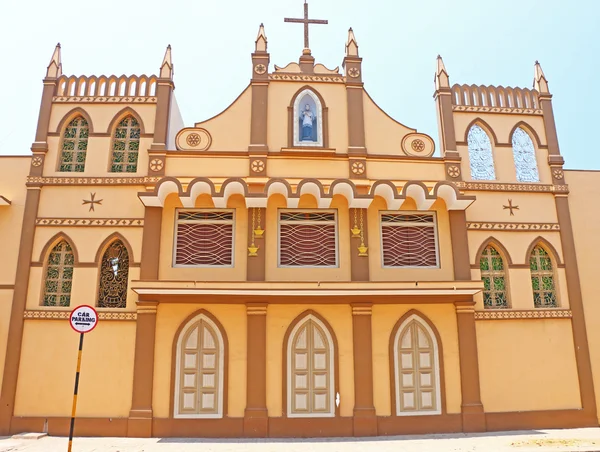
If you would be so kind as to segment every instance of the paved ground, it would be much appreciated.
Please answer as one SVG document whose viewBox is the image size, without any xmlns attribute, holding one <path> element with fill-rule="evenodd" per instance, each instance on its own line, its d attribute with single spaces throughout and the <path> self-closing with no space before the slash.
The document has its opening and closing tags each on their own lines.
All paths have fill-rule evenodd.
<svg viewBox="0 0 600 452">
<path fill-rule="evenodd" d="M 110 438 L 78 438 L 74 441 L 73 452 L 155 452 L 159 451 L 180 452 L 194 451 L 209 452 L 361 452 L 421 452 L 425 451 L 442 452 L 516 452 L 545 451 L 561 452 L 588 451 L 600 452 L 600 427 L 587 429 L 543 430 L 516 432 L 503 432 L 484 434 L 470 434 L 382 437 L 375 439 L 361 439 L 347 438 L 322 440 L 318 439 L 296 440 L 271 439 L 265 440 L 217 440 L 156 438 L 152 439 Z M 17 440 L 10 438 L 0 438 L 0 452 L 65 452 L 67 448 L 67 438 L 48 437 L 38 440 Z"/>
</svg>

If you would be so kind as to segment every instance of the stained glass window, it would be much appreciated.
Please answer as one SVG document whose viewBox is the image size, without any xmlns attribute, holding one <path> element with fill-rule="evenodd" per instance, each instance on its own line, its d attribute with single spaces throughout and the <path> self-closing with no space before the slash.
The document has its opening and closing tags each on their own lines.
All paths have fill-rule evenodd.
<svg viewBox="0 0 600 452">
<path fill-rule="evenodd" d="M 98 307 L 117 308 L 125 308 L 126 304 L 128 280 L 129 260 L 127 249 L 121 241 L 117 240 L 110 245 L 105 252 L 102 258 L 100 266 L 100 279 L 98 301 Z"/>
<path fill-rule="evenodd" d="M 516 171 L 517 179 L 520 182 L 539 182 L 539 176 L 534 146 L 530 136 L 521 128 L 517 128 L 514 133 L 512 138 L 513 154 Z"/>
<path fill-rule="evenodd" d="M 468 146 L 470 166 L 471 176 L 472 180 L 495 180 L 495 171 L 491 143 L 488 135 L 480 126 L 475 124 L 470 129 L 468 135 Z"/>
<path fill-rule="evenodd" d="M 89 131 L 88 122 L 82 116 L 78 116 L 69 123 L 66 127 L 63 136 L 62 149 L 59 166 L 59 171 L 64 172 L 83 172 L 85 168 L 85 163 L 88 143 Z"/>
<path fill-rule="evenodd" d="M 70 306 L 70 301 L 73 276 L 74 256 L 72 249 L 68 242 L 64 240 L 56 245 L 49 254 L 47 263 L 43 301 L 43 306 Z"/>
<path fill-rule="evenodd" d="M 137 166 L 139 150 L 141 129 L 139 123 L 134 117 L 130 115 L 121 120 L 116 127 L 113 139 L 113 147 L 111 167 L 110 172 L 120 172 L 133 173 L 137 171 Z"/>
<path fill-rule="evenodd" d="M 502 257 L 498 251 L 493 246 L 488 245 L 481 254 L 480 263 L 481 277 L 484 284 L 484 306 L 487 309 L 502 308 L 508 308 L 506 276 L 504 264 Z"/>
<path fill-rule="evenodd" d="M 530 268 L 533 294 L 534 296 L 534 304 L 536 308 L 553 307 L 558 306 L 555 282 L 555 278 L 553 265 L 551 257 L 545 249 L 538 245 L 532 250 L 530 258 Z"/>
</svg>

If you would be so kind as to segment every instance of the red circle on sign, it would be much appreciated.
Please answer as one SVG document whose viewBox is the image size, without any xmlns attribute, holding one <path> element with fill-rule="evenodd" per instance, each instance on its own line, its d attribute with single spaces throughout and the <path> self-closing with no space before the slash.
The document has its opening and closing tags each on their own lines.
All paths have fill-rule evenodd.
<svg viewBox="0 0 600 452">
<path fill-rule="evenodd" d="M 78 333 L 84 334 L 92 331 L 97 326 L 99 317 L 97 312 L 94 307 L 87 305 L 81 305 L 72 310 L 69 316 L 69 323 L 72 329 Z M 92 327 L 92 328 L 86 331 L 80 331 L 76 329 L 71 321 L 71 319 L 74 313 L 81 308 L 89 308 L 95 313 L 96 321 Z"/>
</svg>

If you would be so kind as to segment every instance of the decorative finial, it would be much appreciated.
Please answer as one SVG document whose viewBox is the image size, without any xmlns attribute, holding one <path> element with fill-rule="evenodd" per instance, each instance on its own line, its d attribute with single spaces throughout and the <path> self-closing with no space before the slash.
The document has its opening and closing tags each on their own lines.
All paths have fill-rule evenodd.
<svg viewBox="0 0 600 452">
<path fill-rule="evenodd" d="M 171 48 L 170 43 L 167 47 L 160 70 L 160 77 L 162 78 L 173 79 L 174 69 L 172 61 Z"/>
<path fill-rule="evenodd" d="M 543 71 L 539 61 L 536 60 L 534 67 L 534 81 L 533 85 L 536 90 L 540 93 L 549 93 L 548 82 Z"/>
<path fill-rule="evenodd" d="M 435 78 L 434 77 L 435 82 L 436 90 L 443 88 L 449 88 L 450 86 L 449 81 L 449 77 L 442 58 L 439 54 L 437 57 L 437 64 Z"/>
<path fill-rule="evenodd" d="M 53 78 L 59 78 L 62 74 L 61 50 L 61 43 L 57 43 L 49 64 L 47 67 L 46 77 Z"/>
<path fill-rule="evenodd" d="M 317 20 L 308 18 L 308 4 L 306 0 L 305 0 L 304 7 L 304 19 L 284 18 L 284 22 L 293 23 L 304 23 L 304 49 L 303 54 L 310 55 L 309 36 L 309 24 L 328 24 L 328 20 Z"/>
<path fill-rule="evenodd" d="M 267 50 L 267 43 L 268 43 L 263 23 L 261 23 L 259 27 L 259 29 L 255 43 L 255 52 L 266 52 Z"/>
<path fill-rule="evenodd" d="M 346 45 L 346 56 L 348 57 L 355 56 L 353 57 L 357 57 L 359 56 L 358 51 L 358 45 L 352 28 L 349 28 L 348 35 L 348 37 Z"/>
</svg>

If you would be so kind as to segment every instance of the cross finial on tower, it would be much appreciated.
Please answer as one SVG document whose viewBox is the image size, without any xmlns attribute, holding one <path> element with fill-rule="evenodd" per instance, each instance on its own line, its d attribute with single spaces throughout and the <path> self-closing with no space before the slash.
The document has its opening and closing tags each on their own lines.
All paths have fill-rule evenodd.
<svg viewBox="0 0 600 452">
<path fill-rule="evenodd" d="M 308 5 L 307 0 L 305 0 L 304 7 L 304 19 L 284 18 L 284 22 L 295 23 L 304 23 L 304 49 L 303 53 L 310 55 L 309 38 L 309 24 L 328 24 L 328 20 L 317 20 L 308 18 Z"/>
<path fill-rule="evenodd" d="M 61 43 L 57 43 L 49 64 L 47 70 L 46 77 L 55 78 L 59 78 L 62 74 L 61 50 Z"/>
</svg>

